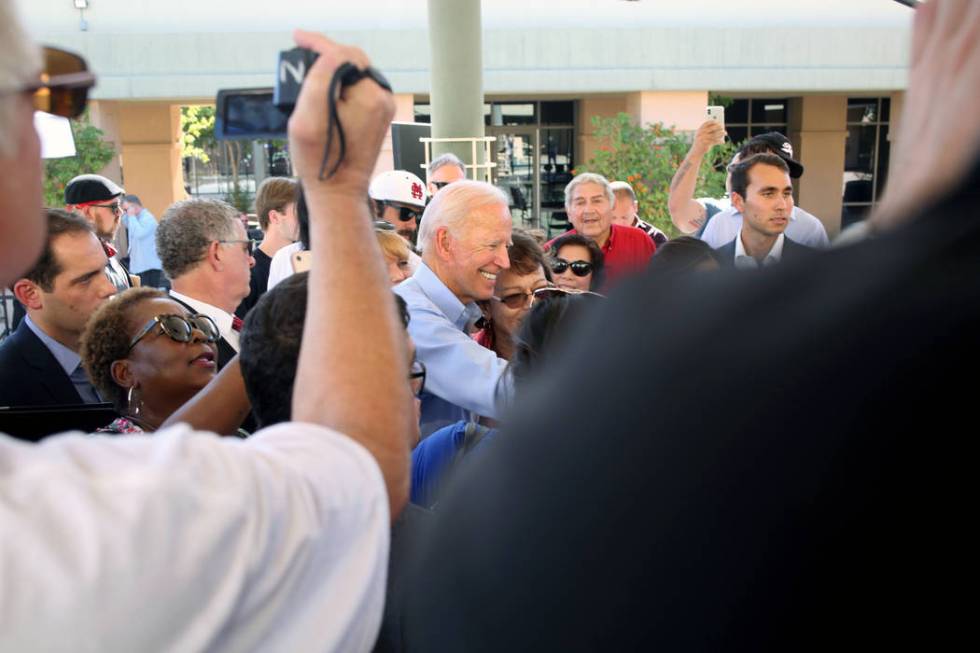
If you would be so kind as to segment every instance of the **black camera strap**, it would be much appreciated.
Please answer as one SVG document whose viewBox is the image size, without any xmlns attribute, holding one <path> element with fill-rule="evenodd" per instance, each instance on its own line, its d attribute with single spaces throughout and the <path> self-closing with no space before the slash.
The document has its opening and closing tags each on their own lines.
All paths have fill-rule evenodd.
<svg viewBox="0 0 980 653">
<path fill-rule="evenodd" d="M 351 63 L 347 61 L 336 70 L 329 85 L 328 94 L 328 113 L 327 140 L 323 158 L 318 178 L 322 181 L 328 179 L 334 175 L 343 161 L 346 154 L 346 138 L 338 116 L 336 102 L 343 88 L 348 87 L 367 77 L 391 94 L 391 86 L 381 73 L 372 67 L 361 70 Z M 328 173 L 329 156 L 335 133 L 338 140 L 338 156 Z"/>
</svg>

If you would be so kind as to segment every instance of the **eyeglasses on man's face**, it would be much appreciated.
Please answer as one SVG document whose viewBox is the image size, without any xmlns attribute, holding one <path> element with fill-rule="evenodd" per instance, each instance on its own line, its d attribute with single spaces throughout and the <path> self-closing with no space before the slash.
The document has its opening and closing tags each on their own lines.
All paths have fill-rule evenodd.
<svg viewBox="0 0 980 653">
<path fill-rule="evenodd" d="M 107 204 L 92 204 L 89 206 L 108 209 L 112 211 L 115 215 L 121 215 L 123 211 L 121 205 L 117 202 Z"/>
<path fill-rule="evenodd" d="M 247 239 L 238 239 L 234 240 L 221 240 L 215 241 L 221 244 L 238 244 L 242 245 L 244 251 L 248 256 L 252 256 L 256 245 L 254 240 Z"/>
<path fill-rule="evenodd" d="M 95 85 L 96 78 L 87 68 L 85 60 L 78 55 L 57 48 L 47 47 L 44 50 L 44 68 L 37 77 L 17 88 L 0 90 L 0 95 L 11 95 L 19 93 L 31 94 L 33 106 L 36 110 L 63 117 L 78 118 L 86 108 L 89 89 Z"/>
<path fill-rule="evenodd" d="M 416 398 L 420 397 L 425 388 L 426 372 L 426 367 L 422 361 L 416 359 L 413 360 L 410 368 L 409 379 L 410 385 L 413 393 Z"/>
</svg>

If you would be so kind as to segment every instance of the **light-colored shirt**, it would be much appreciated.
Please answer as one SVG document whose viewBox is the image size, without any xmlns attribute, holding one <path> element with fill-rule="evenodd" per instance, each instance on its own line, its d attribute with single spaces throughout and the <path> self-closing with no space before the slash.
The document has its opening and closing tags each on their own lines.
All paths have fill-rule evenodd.
<svg viewBox="0 0 980 653">
<path fill-rule="evenodd" d="M 498 400 L 507 401 L 506 397 L 498 397 L 498 383 L 507 369 L 507 361 L 477 343 L 468 335 L 467 330 L 482 314 L 475 303 L 464 305 L 423 261 L 413 276 L 399 284 L 393 290 L 406 301 L 410 315 L 408 330 L 416 346 L 417 358 L 424 363 L 427 372 L 421 410 L 421 432 L 423 436 L 449 424 L 473 418 L 470 413 L 491 418 L 498 418 Z M 505 391 L 508 386 L 500 384 L 500 391 Z"/>
<path fill-rule="evenodd" d="M 162 264 L 157 254 L 155 238 L 158 223 L 154 216 L 144 207 L 141 212 L 135 216 L 124 215 L 123 221 L 128 233 L 129 265 L 130 272 L 136 274 L 150 270 L 162 270 Z"/>
<path fill-rule="evenodd" d="M 302 251 L 303 246 L 302 242 L 298 241 L 281 248 L 273 255 L 270 265 L 270 271 L 268 280 L 267 291 L 270 290 L 277 284 L 294 273 L 294 269 L 292 263 L 292 255 L 297 252 Z"/>
<path fill-rule="evenodd" d="M 785 231 L 785 236 L 797 243 L 820 249 L 829 248 L 829 239 L 825 228 L 818 218 L 798 207 L 794 207 Z M 712 216 L 700 237 L 704 241 L 714 250 L 731 242 L 735 237 L 742 225 L 742 214 L 732 206 Z"/>
<path fill-rule="evenodd" d="M 79 354 L 51 337 L 32 321 L 29 315 L 24 318 L 26 325 L 45 346 L 71 381 L 79 395 L 83 403 L 90 404 L 103 402 L 84 371 Z"/>
<path fill-rule="evenodd" d="M 216 324 L 222 337 L 237 353 L 239 350 L 239 333 L 232 328 L 233 322 L 233 315 L 219 308 L 197 299 L 182 294 L 171 289 L 170 295 L 191 307 L 198 313 L 209 316 Z"/>
<path fill-rule="evenodd" d="M 747 254 L 742 241 L 741 236 L 742 231 L 740 227 L 736 235 L 735 241 L 734 266 L 739 269 L 755 269 L 760 267 L 759 262 L 753 257 Z M 784 244 L 785 236 L 781 232 L 778 236 L 767 254 L 763 259 L 761 267 L 767 267 L 780 262 Z"/>
<path fill-rule="evenodd" d="M 99 651 L 105 653 L 143 651 L 367 651 L 372 647 L 382 619 L 389 544 L 389 509 L 383 476 L 373 457 L 355 441 L 318 425 L 290 423 L 263 429 L 247 440 L 219 437 L 178 425 L 150 436 L 90 436 L 79 433 L 60 435 L 34 445 L 0 435 L 0 568 L 4 576 L 0 589 L 0 651 Z"/>
</svg>

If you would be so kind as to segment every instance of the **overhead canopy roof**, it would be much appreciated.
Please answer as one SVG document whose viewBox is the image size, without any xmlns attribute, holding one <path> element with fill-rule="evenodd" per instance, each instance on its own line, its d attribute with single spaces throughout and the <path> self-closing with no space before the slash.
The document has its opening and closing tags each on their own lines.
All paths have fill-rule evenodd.
<svg viewBox="0 0 980 653">
<path fill-rule="evenodd" d="M 697 90 L 782 92 L 890 90 L 904 88 L 911 10 L 891 0 L 577 0 L 488 0 L 483 3 L 485 93 L 573 94 L 641 90 Z M 290 29 L 300 25 L 361 46 L 390 77 L 397 91 L 425 94 L 430 90 L 426 0 L 358 0 L 350 2 L 207 0 L 97 0 L 84 13 L 88 31 L 79 30 L 80 15 L 69 2 L 17 1 L 29 28 L 39 40 L 81 51 L 101 77 L 95 97 L 129 99 L 210 97 L 220 87 L 270 85 L 277 50 L 291 46 Z"/>
</svg>

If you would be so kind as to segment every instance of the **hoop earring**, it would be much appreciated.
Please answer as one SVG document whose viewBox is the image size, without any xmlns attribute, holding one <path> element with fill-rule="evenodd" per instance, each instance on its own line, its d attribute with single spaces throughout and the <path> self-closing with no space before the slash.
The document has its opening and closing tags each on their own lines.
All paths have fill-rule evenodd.
<svg viewBox="0 0 980 653">
<path fill-rule="evenodd" d="M 139 418 L 142 408 L 142 401 L 139 397 L 135 407 L 133 405 L 133 399 L 134 391 L 137 387 L 137 385 L 133 385 L 128 389 L 127 398 L 127 411 L 130 417 Z"/>
</svg>

